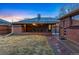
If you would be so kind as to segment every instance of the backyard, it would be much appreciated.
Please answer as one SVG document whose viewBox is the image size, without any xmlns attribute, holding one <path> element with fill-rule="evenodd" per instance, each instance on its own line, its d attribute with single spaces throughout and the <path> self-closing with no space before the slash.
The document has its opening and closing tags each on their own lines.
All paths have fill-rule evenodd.
<svg viewBox="0 0 79 59">
<path fill-rule="evenodd" d="M 53 50 L 48 43 L 48 37 L 47 36 L 39 35 L 11 35 L 13 36 L 3 37 L 5 36 L 0 36 L 0 52 L 1 56 L 3 54 L 7 55 L 5 54 L 12 55 L 50 55 L 54 54 Z"/>
</svg>

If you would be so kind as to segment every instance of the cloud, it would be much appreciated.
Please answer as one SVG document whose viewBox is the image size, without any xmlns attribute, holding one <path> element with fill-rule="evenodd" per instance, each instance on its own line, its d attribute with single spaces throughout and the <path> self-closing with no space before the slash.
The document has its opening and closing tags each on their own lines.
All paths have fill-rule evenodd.
<svg viewBox="0 0 79 59">
<path fill-rule="evenodd" d="M 14 22 L 19 21 L 25 18 L 13 16 L 0 16 L 0 18 L 1 18 L 7 21 L 12 22 L 13 21 Z"/>
</svg>

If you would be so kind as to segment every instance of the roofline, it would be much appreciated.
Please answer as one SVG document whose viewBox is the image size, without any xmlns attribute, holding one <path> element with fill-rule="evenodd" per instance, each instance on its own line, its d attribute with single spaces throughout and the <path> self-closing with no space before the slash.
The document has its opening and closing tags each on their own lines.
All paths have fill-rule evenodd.
<svg viewBox="0 0 79 59">
<path fill-rule="evenodd" d="M 13 24 L 32 24 L 32 23 L 24 23 L 24 22 L 14 22 Z M 39 23 L 38 21 L 37 24 L 54 24 L 58 22 L 53 22 L 53 23 Z M 34 22 L 33 23 L 34 23 Z M 36 23 L 36 22 L 35 23 Z"/>
<path fill-rule="evenodd" d="M 63 19 L 69 17 L 76 15 L 78 15 L 79 13 L 79 9 L 75 9 L 77 10 L 74 10 L 67 14 L 59 18 L 58 20 L 62 20 Z"/>
</svg>

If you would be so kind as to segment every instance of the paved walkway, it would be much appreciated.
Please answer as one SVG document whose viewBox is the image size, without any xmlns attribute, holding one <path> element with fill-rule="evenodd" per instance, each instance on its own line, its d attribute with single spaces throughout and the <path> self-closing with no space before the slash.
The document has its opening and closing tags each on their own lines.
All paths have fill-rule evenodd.
<svg viewBox="0 0 79 59">
<path fill-rule="evenodd" d="M 54 53 L 57 55 L 69 55 L 73 52 L 71 50 L 66 47 L 58 40 L 57 39 L 55 36 L 50 36 L 48 41 L 52 48 L 54 49 Z"/>
<path fill-rule="evenodd" d="M 77 45 L 72 42 L 68 40 L 59 40 L 59 38 L 58 37 L 53 35 L 54 36 L 49 36 L 49 37 L 48 41 L 52 48 L 53 48 L 56 55 L 75 55 L 79 54 L 79 45 Z"/>
<path fill-rule="evenodd" d="M 79 56 L 79 45 L 78 45 L 74 43 L 69 40 L 62 40 L 62 43 L 66 46 L 71 50 L 73 55 L 77 55 L 78 54 Z"/>
</svg>

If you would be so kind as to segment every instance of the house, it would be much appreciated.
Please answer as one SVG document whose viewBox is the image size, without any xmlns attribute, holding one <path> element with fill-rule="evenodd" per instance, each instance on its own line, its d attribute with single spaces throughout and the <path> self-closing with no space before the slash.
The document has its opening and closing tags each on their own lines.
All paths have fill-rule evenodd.
<svg viewBox="0 0 79 59">
<path fill-rule="evenodd" d="M 0 34 L 7 34 L 11 32 L 11 27 L 9 22 L 2 19 L 0 19 Z"/>
<path fill-rule="evenodd" d="M 32 32 L 48 32 L 52 33 L 52 30 L 55 30 L 53 29 L 57 27 L 55 26 L 57 21 L 56 18 L 46 17 L 41 17 L 39 13 L 38 16 L 34 18 L 28 19 L 24 19 L 20 21 L 16 22 L 13 22 L 11 23 L 2 19 L 0 19 L 0 34 L 5 34 L 14 33 L 18 34 L 17 33 L 19 34 L 21 33 Z"/>
<path fill-rule="evenodd" d="M 13 25 L 13 32 L 15 33 L 19 33 L 32 32 L 51 32 L 53 28 L 53 25 L 58 21 L 54 18 L 48 17 L 41 17 L 40 14 L 36 17 L 31 19 L 25 19 L 21 21 L 17 22 L 14 22 Z"/>
</svg>

